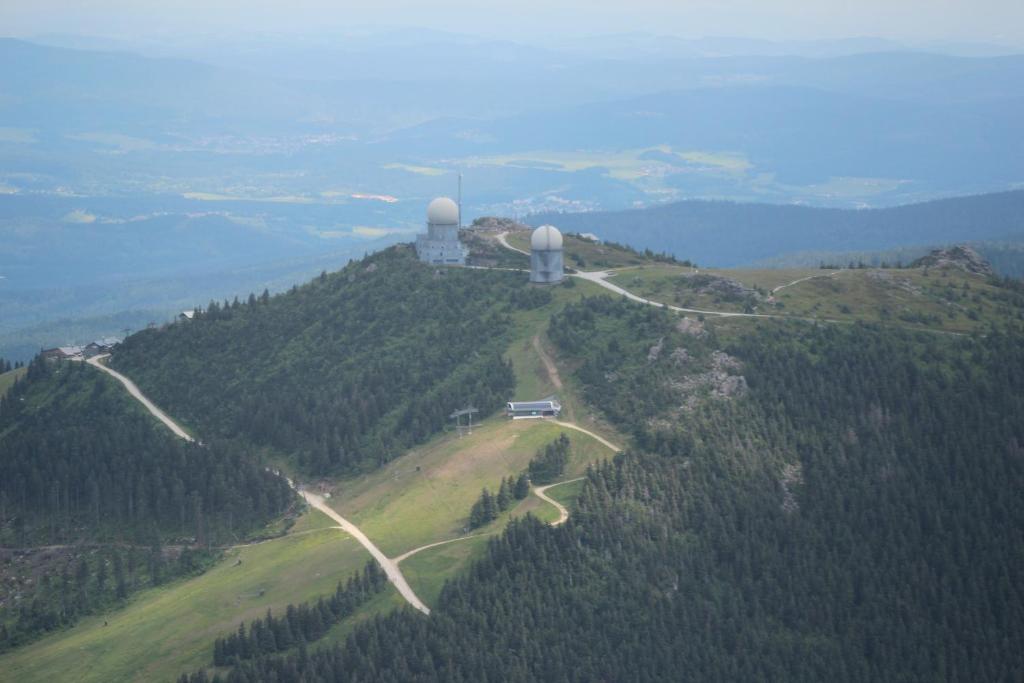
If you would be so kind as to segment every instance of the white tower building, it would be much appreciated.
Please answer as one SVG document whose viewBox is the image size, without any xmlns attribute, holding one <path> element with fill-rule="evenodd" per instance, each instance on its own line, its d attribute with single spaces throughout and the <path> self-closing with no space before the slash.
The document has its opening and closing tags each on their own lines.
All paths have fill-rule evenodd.
<svg viewBox="0 0 1024 683">
<path fill-rule="evenodd" d="M 563 236 L 558 229 L 550 225 L 544 225 L 537 228 L 533 233 L 531 239 L 531 258 L 530 281 L 536 283 L 557 283 L 562 281 L 564 277 Z"/>
<path fill-rule="evenodd" d="M 468 249 L 459 241 L 460 214 L 458 205 L 449 197 L 438 197 L 430 203 L 427 210 L 427 234 L 417 234 L 416 247 L 418 257 L 422 262 L 439 265 L 465 265 Z"/>
</svg>

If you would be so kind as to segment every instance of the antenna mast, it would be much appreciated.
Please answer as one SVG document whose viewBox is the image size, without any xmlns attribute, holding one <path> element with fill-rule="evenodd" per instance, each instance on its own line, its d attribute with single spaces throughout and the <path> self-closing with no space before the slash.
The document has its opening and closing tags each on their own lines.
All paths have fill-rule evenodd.
<svg viewBox="0 0 1024 683">
<path fill-rule="evenodd" d="M 463 173 L 459 172 L 458 177 L 458 211 L 459 215 L 458 224 L 460 231 L 462 227 L 462 201 L 461 203 L 462 195 L 462 174 Z"/>
</svg>

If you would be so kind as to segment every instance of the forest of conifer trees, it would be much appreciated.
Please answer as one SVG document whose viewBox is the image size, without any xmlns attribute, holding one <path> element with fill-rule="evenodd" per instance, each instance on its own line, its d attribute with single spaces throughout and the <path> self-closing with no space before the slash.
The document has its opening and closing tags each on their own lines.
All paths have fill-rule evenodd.
<svg viewBox="0 0 1024 683">
<path fill-rule="evenodd" d="M 24 642 L 40 633 L 73 623 L 79 616 L 122 603 L 132 591 L 202 570 L 215 554 L 209 549 L 224 542 L 236 542 L 283 513 L 295 500 L 286 482 L 268 471 L 237 445 L 218 441 L 202 446 L 177 439 L 145 412 L 115 381 L 84 363 L 47 361 L 37 356 L 25 374 L 0 401 L 0 545 L 16 548 L 58 544 L 69 546 L 68 555 L 43 571 L 41 582 L 12 609 L 0 614 L 0 648 Z"/>
<path fill-rule="evenodd" d="M 589 299 L 552 321 L 551 337 L 576 364 L 587 391 L 615 405 L 640 387 L 671 398 L 681 358 L 700 357 L 716 344 L 737 360 L 750 391 L 739 398 L 709 395 L 665 421 L 666 406 L 642 401 L 630 412 L 611 411 L 620 427 L 637 435 L 645 448 L 593 467 L 568 523 L 553 529 L 528 518 L 513 522 L 469 572 L 446 585 L 430 618 L 402 610 L 364 624 L 341 647 L 243 663 L 222 678 L 227 681 L 732 680 L 1016 680 L 1024 676 L 1024 651 L 1015 635 L 1024 631 L 1022 544 L 1024 461 L 1024 332 L 1012 328 L 973 338 L 906 332 L 884 327 L 758 323 L 755 329 L 720 337 L 680 334 L 672 317 L 625 302 Z M 611 348 L 624 360 L 600 376 L 586 369 Z M 570 335 L 557 327 L 566 320 L 585 321 L 601 334 Z M 658 359 L 648 350 L 661 343 Z"/>
<path fill-rule="evenodd" d="M 417 262 L 409 249 L 395 247 L 276 297 L 250 297 L 248 302 L 213 303 L 191 321 L 134 335 L 120 346 L 114 362 L 161 405 L 205 434 L 236 438 L 293 454 L 302 470 L 310 473 L 351 472 L 378 466 L 442 429 L 452 411 L 471 403 L 485 415 L 499 409 L 515 387 L 511 367 L 501 356 L 510 311 L 543 305 L 550 297 L 516 297 L 522 285 L 516 273 L 432 269 Z"/>
</svg>

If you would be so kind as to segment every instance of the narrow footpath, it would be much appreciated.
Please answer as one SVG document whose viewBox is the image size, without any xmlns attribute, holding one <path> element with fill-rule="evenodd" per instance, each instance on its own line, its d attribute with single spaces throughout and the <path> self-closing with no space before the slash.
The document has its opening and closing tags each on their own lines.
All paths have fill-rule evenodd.
<svg viewBox="0 0 1024 683">
<path fill-rule="evenodd" d="M 559 512 L 559 518 L 555 521 L 550 523 L 550 526 L 559 526 L 565 523 L 569 517 L 569 512 L 566 507 L 559 502 L 547 495 L 547 491 L 551 488 L 583 480 L 586 477 L 576 477 L 578 478 L 559 482 L 540 487 L 535 487 L 533 491 L 538 497 L 554 506 Z"/>
<path fill-rule="evenodd" d="M 497 235 L 497 239 L 501 245 L 507 249 L 523 254 L 527 256 L 532 256 L 529 252 L 518 248 L 511 245 L 507 240 L 508 232 L 504 232 Z"/>
<path fill-rule="evenodd" d="M 772 289 L 770 293 L 773 295 L 783 289 L 790 287 L 794 285 L 814 279 L 825 278 L 831 278 L 843 271 L 837 270 L 826 274 L 816 274 L 797 279 L 791 282 L 780 285 Z"/>
</svg>

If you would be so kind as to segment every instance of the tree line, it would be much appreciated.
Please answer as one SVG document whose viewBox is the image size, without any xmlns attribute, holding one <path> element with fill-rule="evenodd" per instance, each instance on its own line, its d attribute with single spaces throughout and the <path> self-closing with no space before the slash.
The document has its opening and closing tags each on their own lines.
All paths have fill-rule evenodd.
<svg viewBox="0 0 1024 683">
<path fill-rule="evenodd" d="M 265 618 L 253 620 L 247 629 L 244 623 L 240 623 L 237 632 L 214 641 L 213 665 L 218 667 L 236 664 L 241 661 L 281 652 L 316 641 L 321 638 L 335 625 L 352 614 L 374 596 L 384 590 L 388 584 L 387 576 L 374 561 L 369 561 L 361 573 L 357 572 L 344 583 L 339 582 L 334 593 L 327 598 L 320 598 L 314 603 L 303 603 L 297 606 L 289 604 L 283 616 L 275 617 L 268 608 Z"/>
<path fill-rule="evenodd" d="M 132 376 L 148 395 L 206 435 L 227 437 L 293 454 L 300 468 L 312 474 L 351 472 L 378 466 L 443 429 L 453 411 L 471 404 L 485 415 L 504 405 L 515 386 L 512 367 L 501 357 L 513 310 L 543 305 L 546 298 L 522 295 L 523 279 L 518 273 L 431 268 L 418 262 L 410 249 L 397 246 L 275 297 L 250 297 L 247 302 L 213 303 L 186 322 L 133 334 L 119 348 L 112 365 Z"/>
<path fill-rule="evenodd" d="M 52 551 L 60 558 L 48 563 L 38 579 L 12 608 L 0 612 L 0 652 L 27 643 L 48 632 L 74 624 L 79 618 L 122 606 L 131 594 L 140 589 L 160 585 L 175 579 L 200 573 L 212 563 L 216 553 L 200 548 L 181 547 L 169 549 L 162 546 L 158 536 L 154 535 L 149 545 L 109 544 L 98 546 L 81 546 Z"/>
<path fill-rule="evenodd" d="M 15 369 L 20 369 L 24 365 L 22 361 L 18 361 L 12 362 L 1 357 L 0 358 L 0 374 L 10 372 Z"/>
<path fill-rule="evenodd" d="M 575 379 L 615 408 L 639 387 L 672 399 L 668 404 L 643 399 L 608 415 L 644 447 L 591 468 L 571 519 L 554 529 L 529 518 L 513 521 L 469 571 L 445 585 L 430 618 L 402 610 L 368 621 L 336 648 L 247 661 L 216 681 L 714 680 L 1016 680 L 1024 676 L 1024 651 L 1015 635 L 1024 631 L 1024 539 L 1024 500 L 1024 329 L 989 330 L 984 337 L 951 337 L 864 325 L 822 326 L 755 320 L 726 336 L 682 334 L 673 318 L 608 301 L 579 303 L 566 316 L 593 322 L 594 335 L 548 334 L 579 369 Z M 750 392 L 731 401 L 706 396 L 684 411 L 677 410 L 679 365 L 717 349 L 739 359 Z M 610 346 L 624 359 L 599 375 L 584 368 L 609 354 Z"/>
<path fill-rule="evenodd" d="M 63 543 L 74 549 L 55 551 L 55 559 L 44 566 L 31 591 L 14 607 L 1 613 L 0 647 L 22 643 L 46 631 L 72 624 L 81 616 L 119 605 L 134 590 L 200 571 L 213 557 L 212 545 L 240 540 L 284 512 L 295 499 L 286 481 L 270 473 L 237 444 L 218 441 L 202 446 L 175 438 L 132 400 L 115 381 L 84 363 L 48 361 L 38 357 L 30 363 L 25 374 L 0 401 L 0 545 L 19 548 Z M 96 554 L 84 553 L 87 547 L 103 548 Z"/>
<path fill-rule="evenodd" d="M 563 432 L 559 437 L 539 450 L 529 463 L 527 470 L 516 477 L 510 476 L 502 480 L 495 494 L 485 487 L 471 508 L 469 518 L 469 528 L 474 529 L 484 526 L 497 519 L 501 514 L 512 506 L 513 501 L 524 500 L 529 494 L 531 484 L 545 484 L 556 480 L 564 471 L 569 459 L 571 444 L 569 437 Z"/>
<path fill-rule="evenodd" d="M 470 529 L 475 529 L 485 526 L 499 517 L 501 513 L 509 509 L 514 501 L 524 500 L 529 495 L 530 485 L 526 474 L 522 473 L 517 477 L 510 476 L 502 480 L 496 494 L 492 494 L 488 488 L 483 489 L 480 496 L 471 507 L 468 525 Z"/>
</svg>

